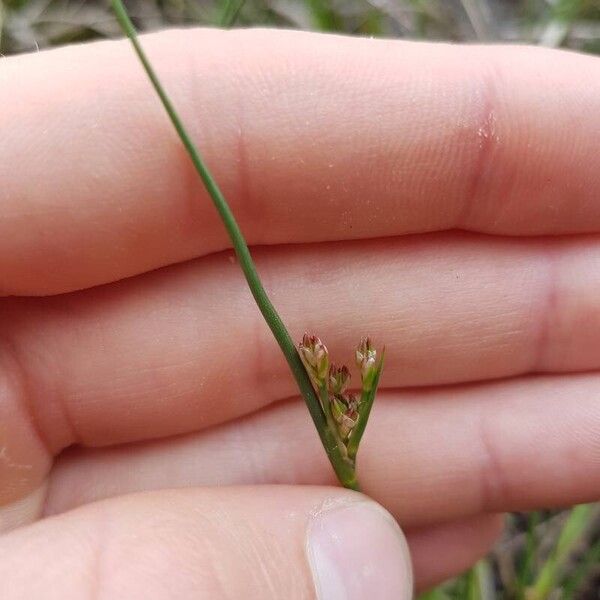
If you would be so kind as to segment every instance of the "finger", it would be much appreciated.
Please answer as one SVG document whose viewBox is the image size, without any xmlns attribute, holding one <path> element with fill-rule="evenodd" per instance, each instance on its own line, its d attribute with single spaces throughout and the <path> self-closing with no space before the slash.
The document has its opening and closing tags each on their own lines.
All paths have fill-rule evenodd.
<svg viewBox="0 0 600 600">
<path fill-rule="evenodd" d="M 85 597 L 120 598 L 151 600 L 155 598 L 200 599 L 246 598 L 251 599 L 318 598 L 323 600 L 377 598 L 383 600 L 410 599 L 412 590 L 411 566 L 405 539 L 395 522 L 383 509 L 360 495 L 328 488 L 264 488 L 191 490 L 127 497 L 99 504 L 19 530 L 0 539 L 0 576 L 5 600 L 42 598 L 66 600 Z"/>
<path fill-rule="evenodd" d="M 444 384 L 469 380 L 504 377 L 532 371 L 586 370 L 600 367 L 600 324 L 597 319 L 600 294 L 600 246 L 598 238 L 512 242 L 485 236 L 448 235 L 265 251 L 256 255 L 275 301 L 296 340 L 306 328 L 319 334 L 328 343 L 333 359 L 345 361 L 357 340 L 366 333 L 388 348 L 388 359 L 382 384 L 389 387 Z M 2 373 L 7 407 L 16 405 L 4 420 L 32 417 L 48 446 L 56 451 L 75 441 L 88 445 L 102 445 L 186 432 L 244 414 L 295 393 L 294 382 L 235 265 L 220 255 L 85 293 L 40 300 L 6 300 L 0 304 L 3 317 Z M 14 424 L 15 438 L 26 441 L 29 437 Z"/>
<path fill-rule="evenodd" d="M 458 47 L 356 39 L 300 33 L 266 31 L 222 32 L 194 29 L 146 36 L 143 43 L 215 174 L 252 245 L 370 237 L 457 228 L 507 234 L 565 233 L 599 231 L 600 211 L 595 192 L 600 185 L 600 158 L 596 150 L 600 127 L 600 81 L 597 58 L 537 49 Z M 4 60 L 1 69 L 0 104 L 5 107 L 0 124 L 5 142 L 0 155 L 0 288 L 6 294 L 48 294 L 110 281 L 227 247 L 228 241 L 212 207 L 126 40 L 94 44 Z"/>
<path fill-rule="evenodd" d="M 414 577 L 419 590 L 427 589 L 459 573 L 467 570 L 479 559 L 485 556 L 500 536 L 503 526 L 503 515 L 482 515 L 474 518 L 407 532 L 407 536 L 412 558 Z"/>
<path fill-rule="evenodd" d="M 403 527 L 427 526 L 492 512 L 517 511 L 595 501 L 600 493 L 600 407 L 596 399 L 600 393 L 600 377 L 594 374 L 563 377 L 538 377 L 446 389 L 381 393 L 377 400 L 359 453 L 358 472 L 363 490 L 393 513 Z M 166 487 L 270 483 L 309 484 L 333 484 L 335 479 L 302 403 L 292 401 L 209 431 L 172 440 L 95 451 L 79 450 L 60 458 L 51 476 L 46 512 L 53 514 L 96 499 L 136 491 Z"/>
<path fill-rule="evenodd" d="M 0 438 L 11 463 L 27 466 L 16 469 L 0 463 L 0 503 L 10 502 L 34 490 L 48 472 L 51 456 L 70 444 L 105 445 L 189 432 L 245 414 L 295 393 L 292 379 L 235 266 L 222 256 L 175 267 L 121 284 L 54 299 L 4 301 L 0 373 L 3 399 Z M 600 254 L 597 239 L 511 243 L 480 236 L 443 236 L 310 247 L 259 253 L 259 264 L 277 303 L 296 340 L 306 328 L 318 332 L 329 345 L 334 360 L 346 359 L 356 341 L 366 332 L 388 347 L 388 359 L 382 385 L 390 387 L 434 384 L 507 376 L 530 371 L 591 369 L 600 366 L 598 313 Z"/>
</svg>

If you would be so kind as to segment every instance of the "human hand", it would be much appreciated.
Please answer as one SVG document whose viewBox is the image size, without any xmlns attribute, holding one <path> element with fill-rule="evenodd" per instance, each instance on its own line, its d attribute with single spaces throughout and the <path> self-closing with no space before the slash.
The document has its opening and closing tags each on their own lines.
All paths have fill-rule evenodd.
<svg viewBox="0 0 600 600">
<path fill-rule="evenodd" d="M 600 82 L 597 59 L 537 49 L 457 47 L 261 31 L 179 31 L 145 37 L 144 44 L 241 222 L 271 296 L 297 340 L 306 328 L 320 335 L 341 361 L 364 333 L 387 347 L 386 370 L 360 455 L 359 472 L 365 491 L 389 510 L 406 531 L 418 589 L 467 568 L 497 537 L 501 512 L 597 499 L 600 488 L 600 376 L 600 217 L 599 186 Z M 109 598 L 314 597 L 312 564 L 324 598 L 408 598 L 411 576 L 404 541 L 386 514 L 361 496 L 335 488 L 332 472 L 283 360 L 245 286 L 222 227 L 127 42 L 107 42 L 3 60 L 0 64 L 0 182 L 0 439 L 0 527 L 16 530 L 0 539 L 2 598 L 79 598 L 97 593 Z"/>
</svg>

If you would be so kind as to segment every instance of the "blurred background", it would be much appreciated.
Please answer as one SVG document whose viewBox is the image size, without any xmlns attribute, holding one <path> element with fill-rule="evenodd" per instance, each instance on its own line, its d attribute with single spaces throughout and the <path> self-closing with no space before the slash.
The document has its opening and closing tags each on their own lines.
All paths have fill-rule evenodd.
<svg viewBox="0 0 600 600">
<path fill-rule="evenodd" d="M 199 25 L 225 27 L 256 25 L 339 32 L 355 35 L 468 42 L 526 43 L 600 54 L 600 0 L 226 0 L 130 0 L 127 4 L 138 29 L 153 30 L 170 26 Z M 600 600 L 600 504 L 581 506 L 566 510 L 541 510 L 533 513 L 508 515 L 505 535 L 490 555 L 466 574 L 423 595 L 420 600 L 512 600 Z M 0 53 L 5 56 L 38 50 L 47 47 L 122 35 L 105 0 L 3 0 L 0 4 Z"/>
<path fill-rule="evenodd" d="M 554 47 L 569 47 L 587 52 L 600 53 L 600 0 L 230 0 L 131 0 L 127 6 L 140 29 L 156 29 L 164 26 L 200 23 L 223 26 L 265 25 L 340 32 L 363 35 L 462 41 L 502 41 L 511 42 L 520 41 Z M 105 0 L 2 0 L 0 52 L 8 54 L 98 37 L 115 35 L 119 33 Z"/>
</svg>

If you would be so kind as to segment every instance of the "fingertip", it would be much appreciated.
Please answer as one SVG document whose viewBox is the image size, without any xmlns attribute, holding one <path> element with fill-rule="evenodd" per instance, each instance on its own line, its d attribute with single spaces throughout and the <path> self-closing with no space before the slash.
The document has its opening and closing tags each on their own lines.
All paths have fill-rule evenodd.
<svg viewBox="0 0 600 600">
<path fill-rule="evenodd" d="M 404 535 L 391 515 L 375 502 L 365 500 L 334 504 L 314 515 L 308 529 L 308 557 L 315 583 L 317 598 L 321 600 L 357 600 L 367 598 L 386 600 L 408 599 L 412 597 L 413 580 L 408 546 Z"/>
</svg>

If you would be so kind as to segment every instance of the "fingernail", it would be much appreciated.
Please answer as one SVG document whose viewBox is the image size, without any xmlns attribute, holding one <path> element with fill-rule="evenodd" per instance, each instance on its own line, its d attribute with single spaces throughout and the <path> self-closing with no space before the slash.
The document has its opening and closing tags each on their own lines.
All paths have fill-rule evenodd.
<svg viewBox="0 0 600 600">
<path fill-rule="evenodd" d="M 334 506 L 323 510 L 314 516 L 308 532 L 308 555 L 319 600 L 409 600 L 412 596 L 412 573 L 407 545 L 401 530 L 389 513 L 373 502 L 360 501 Z"/>
</svg>

